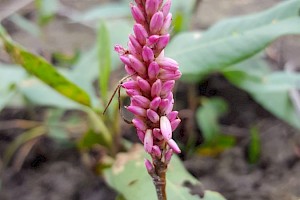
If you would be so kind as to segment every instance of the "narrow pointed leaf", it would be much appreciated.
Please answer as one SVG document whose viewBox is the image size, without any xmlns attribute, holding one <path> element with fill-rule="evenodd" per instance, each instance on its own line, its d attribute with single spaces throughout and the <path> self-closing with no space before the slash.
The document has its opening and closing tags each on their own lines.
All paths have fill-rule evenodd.
<svg viewBox="0 0 300 200">
<path fill-rule="evenodd" d="M 29 52 L 11 40 L 11 39 L 6 33 L 3 27 L 0 26 L 0 37 L 3 41 L 5 49 L 10 56 L 15 62 L 19 64 L 28 72 L 34 75 L 48 85 L 63 95 L 81 104 L 85 105 L 90 106 L 90 99 L 87 93 L 66 78 L 61 74 L 49 63 L 43 58 L 39 56 L 33 54 Z"/>
</svg>

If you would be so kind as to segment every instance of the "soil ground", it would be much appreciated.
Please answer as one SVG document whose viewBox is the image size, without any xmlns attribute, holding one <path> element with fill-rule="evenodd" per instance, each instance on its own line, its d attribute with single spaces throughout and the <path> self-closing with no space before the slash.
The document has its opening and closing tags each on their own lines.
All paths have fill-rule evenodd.
<svg viewBox="0 0 300 200">
<path fill-rule="evenodd" d="M 210 77 L 200 85 L 188 85 L 180 83 L 178 87 L 177 95 L 183 94 L 190 88 L 195 88 L 193 94 L 196 99 L 198 95 L 209 96 L 219 96 L 228 101 L 230 109 L 229 113 L 222 117 L 221 122 L 222 131 L 237 135 L 238 141 L 236 146 L 214 157 L 202 156 L 197 154 L 191 155 L 182 155 L 187 169 L 204 184 L 205 189 L 215 190 L 221 193 L 229 200 L 300 200 L 300 133 L 283 122 L 277 119 L 253 101 L 249 95 L 231 85 L 222 77 L 215 75 Z M 66 147 L 48 138 L 44 138 L 36 142 L 22 166 L 18 168 L 11 166 L 1 170 L 1 181 L 0 200 L 106 200 L 115 199 L 116 193 L 107 187 L 102 179 L 94 175 L 88 167 L 82 163 L 82 158 L 75 147 Z M 13 38 L 33 51 L 43 53 L 46 57 L 53 51 L 68 52 L 73 49 L 88 49 L 94 41 L 96 36 L 91 30 L 84 26 L 77 24 L 71 24 L 65 19 L 59 17 L 46 27 L 47 41 L 39 41 L 12 26 L 6 21 Z M 205 29 L 217 21 L 226 17 L 240 15 L 260 11 L 270 7 L 281 0 L 203 0 L 197 9 L 193 22 L 193 29 L 199 28 Z M 275 49 L 280 55 L 281 60 L 274 59 L 274 69 L 282 69 L 282 62 L 293 62 L 296 66 L 300 67 L 299 49 L 299 38 L 288 37 L 274 43 L 271 48 Z M 177 134 L 180 141 L 185 143 L 188 136 L 184 135 L 187 128 L 194 130 L 198 145 L 202 142 L 201 134 L 194 122 L 194 107 L 193 102 L 189 102 L 187 96 L 183 96 L 181 104 L 177 106 L 184 111 L 185 118 Z M 1 121 L 20 119 L 38 120 L 42 114 L 44 109 L 40 108 L 33 109 L 23 108 L 6 108 L 0 114 L 0 128 L 4 126 Z M 247 148 L 249 144 L 249 129 L 254 126 L 258 128 L 261 139 L 261 157 L 257 164 L 248 164 L 247 159 Z M 14 129 L 0 129 L 0 155 L 11 141 L 23 131 L 15 127 Z M 80 10 L 84 10 L 104 1 L 96 0 L 90 0 L 82 2 L 73 0 L 61 0 L 65 5 Z M 124 136 L 130 135 L 129 127 L 124 125 Z M 7 57 L 0 53 L 1 61 L 7 61 Z M 0 7 L 10 1 L 3 0 L 0 3 Z M 25 8 L 30 10 L 30 6 Z"/>
</svg>

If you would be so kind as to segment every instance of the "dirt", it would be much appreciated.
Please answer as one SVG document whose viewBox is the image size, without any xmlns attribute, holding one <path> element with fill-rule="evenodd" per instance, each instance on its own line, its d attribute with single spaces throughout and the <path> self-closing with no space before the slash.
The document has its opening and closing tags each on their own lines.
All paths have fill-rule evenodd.
<svg viewBox="0 0 300 200">
<path fill-rule="evenodd" d="M 205 189 L 215 190 L 221 193 L 229 200 L 300 200 L 300 136 L 299 132 L 273 116 L 256 103 L 248 94 L 232 86 L 222 76 L 214 75 L 200 85 L 188 85 L 180 83 L 176 94 L 179 103 L 178 107 L 182 112 L 183 123 L 177 132 L 177 140 L 183 143 L 187 143 L 189 137 L 188 132 L 192 132 L 197 144 L 201 144 L 203 139 L 194 119 L 194 112 L 198 103 L 189 99 L 198 99 L 199 95 L 208 97 L 220 96 L 229 102 L 230 112 L 221 118 L 222 131 L 236 136 L 238 141 L 236 146 L 227 150 L 215 157 L 209 157 L 197 154 L 191 155 L 185 152 L 181 155 L 187 169 L 204 184 Z M 117 194 L 105 184 L 101 177 L 95 175 L 89 167 L 83 163 L 83 158 L 74 146 L 65 146 L 51 139 L 42 137 L 34 145 L 22 166 L 18 168 L 11 164 L 8 168 L 2 168 L 0 160 L 1 177 L 0 200 L 7 200 L 105 200 L 115 199 Z M 58 18 L 45 28 L 47 35 L 47 40 L 41 39 L 37 40 L 20 30 L 12 29 L 12 35 L 15 40 L 34 51 L 47 56 L 54 51 L 68 52 L 75 49 L 88 49 L 95 39 L 95 34 L 87 27 L 70 23 L 64 18 Z M 263 10 L 281 1 L 279 0 L 202 0 L 193 21 L 193 28 L 206 28 L 220 19 L 226 17 L 250 13 Z M 298 37 L 290 38 L 275 42 L 272 47 L 276 50 L 275 55 L 281 54 L 280 58 L 275 56 L 274 69 L 283 69 L 282 62 L 291 61 L 298 67 L 300 63 L 298 54 L 300 47 Z M 8 108 L 0 113 L 0 121 L 17 119 L 40 120 L 44 109 L 19 109 Z M 249 131 L 250 127 L 257 127 L 261 140 L 261 155 L 259 161 L 255 164 L 249 164 L 247 157 L 247 150 L 250 142 Z M 4 130 L 0 128 L 0 156 L 2 157 L 6 147 L 16 136 L 22 133 L 23 129 L 16 128 Z M 100 0 L 91 0 L 83 2 L 72 0 L 62 0 L 64 4 L 78 10 L 85 10 L 98 4 Z M 0 55 L 1 61 L 8 59 Z M 130 139 L 129 133 L 124 134 Z"/>
</svg>

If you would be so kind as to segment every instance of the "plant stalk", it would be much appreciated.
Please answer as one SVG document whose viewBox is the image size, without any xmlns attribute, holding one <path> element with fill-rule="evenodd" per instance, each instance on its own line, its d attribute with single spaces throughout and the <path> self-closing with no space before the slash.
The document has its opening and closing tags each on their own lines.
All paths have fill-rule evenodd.
<svg viewBox="0 0 300 200">
<path fill-rule="evenodd" d="M 158 200 L 167 200 L 166 189 L 166 177 L 167 165 L 163 162 L 159 158 L 153 157 L 153 161 L 154 167 L 149 173 L 152 178 L 156 191 Z"/>
</svg>

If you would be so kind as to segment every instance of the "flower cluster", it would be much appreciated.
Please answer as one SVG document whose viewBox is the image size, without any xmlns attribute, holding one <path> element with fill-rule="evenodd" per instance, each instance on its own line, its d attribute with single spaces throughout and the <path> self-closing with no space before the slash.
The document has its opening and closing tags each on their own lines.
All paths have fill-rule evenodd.
<svg viewBox="0 0 300 200">
<path fill-rule="evenodd" d="M 168 164 L 173 153 L 180 153 L 180 149 L 176 143 L 172 138 L 172 132 L 176 129 L 180 122 L 177 111 L 172 111 L 174 102 L 172 90 L 176 80 L 181 77 L 178 64 L 175 60 L 164 56 L 164 49 L 167 45 L 170 39 L 168 32 L 172 19 L 172 15 L 170 12 L 171 0 L 167 0 L 164 4 L 163 0 L 135 0 L 135 4 L 131 4 L 131 13 L 136 23 L 133 28 L 134 34 L 130 35 L 127 50 L 119 45 L 115 45 L 115 50 L 119 53 L 121 61 L 125 64 L 125 68 L 130 77 L 122 86 L 131 99 L 131 104 L 126 108 L 135 115 L 132 121 L 137 130 L 138 137 L 144 145 L 145 150 L 154 158 L 157 158 Z M 148 159 L 145 162 L 148 172 L 154 167 Z"/>
</svg>

